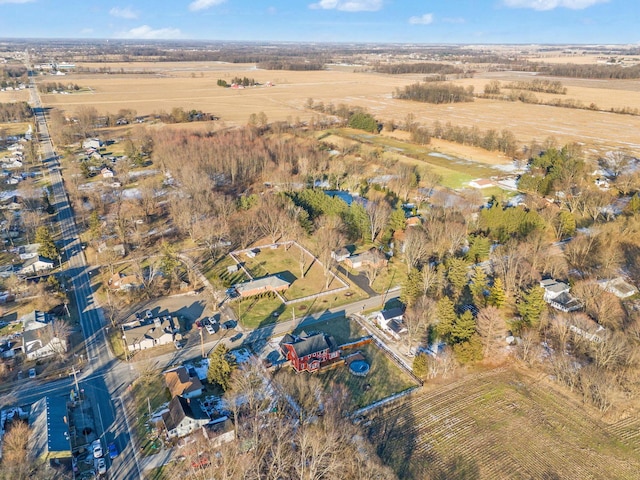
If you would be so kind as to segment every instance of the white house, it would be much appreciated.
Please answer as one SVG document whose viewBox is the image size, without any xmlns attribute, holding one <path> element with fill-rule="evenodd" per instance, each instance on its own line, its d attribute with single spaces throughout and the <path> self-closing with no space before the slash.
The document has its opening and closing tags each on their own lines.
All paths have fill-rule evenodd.
<svg viewBox="0 0 640 480">
<path fill-rule="evenodd" d="M 400 339 L 400 337 L 407 333 L 407 329 L 404 325 L 403 319 L 404 311 L 404 307 L 392 308 L 394 309 L 380 311 L 375 315 L 375 319 L 379 327 L 384 331 L 391 335 L 396 339 Z"/>
<path fill-rule="evenodd" d="M 169 316 L 164 316 L 148 320 L 146 319 L 128 323 L 122 326 L 123 334 L 123 338 L 129 351 L 145 350 L 157 346 L 170 344 L 179 339 L 179 335 L 178 321 Z"/>
<path fill-rule="evenodd" d="M 476 179 L 474 180 L 473 180 L 468 183 L 469 187 L 470 187 L 478 189 L 483 189 L 488 188 L 494 186 L 494 182 L 488 179 Z"/>
<path fill-rule="evenodd" d="M 54 265 L 54 261 L 42 256 L 38 255 L 25 261 L 21 268 L 19 272 L 24 275 L 29 275 L 36 274 L 40 272 L 48 270 L 53 269 Z"/>
<path fill-rule="evenodd" d="M 182 366 L 164 372 L 165 382 L 170 392 L 172 397 L 180 396 L 187 399 L 201 396 L 203 391 L 203 386 L 200 380 L 197 376 L 190 376 L 189 372 L 186 367 Z"/>
<path fill-rule="evenodd" d="M 44 327 L 32 330 L 24 331 L 22 336 L 23 342 L 22 349 L 28 360 L 34 360 L 66 352 L 67 348 L 67 344 L 66 340 L 58 337 L 55 333 L 52 325 L 50 324 Z"/>
<path fill-rule="evenodd" d="M 628 283 L 621 277 L 616 278 L 607 280 L 602 280 L 598 281 L 599 287 L 608 292 L 613 294 L 621 299 L 627 298 L 632 296 L 638 292 L 637 288 L 632 285 Z"/>
<path fill-rule="evenodd" d="M 176 396 L 169 402 L 169 410 L 162 415 L 162 419 L 166 430 L 166 434 L 168 438 L 178 438 L 186 436 L 194 432 L 203 426 L 210 422 L 210 418 L 198 407 L 197 403 L 180 396 Z"/>
<path fill-rule="evenodd" d="M 110 168 L 106 167 L 104 167 L 101 171 L 103 178 L 112 178 L 114 177 L 114 173 Z"/>
<path fill-rule="evenodd" d="M 566 283 L 551 279 L 545 279 L 540 282 L 540 286 L 545 289 L 544 300 L 555 309 L 565 312 L 569 312 L 579 310 L 583 306 L 581 301 L 570 295 L 570 287 Z"/>
</svg>

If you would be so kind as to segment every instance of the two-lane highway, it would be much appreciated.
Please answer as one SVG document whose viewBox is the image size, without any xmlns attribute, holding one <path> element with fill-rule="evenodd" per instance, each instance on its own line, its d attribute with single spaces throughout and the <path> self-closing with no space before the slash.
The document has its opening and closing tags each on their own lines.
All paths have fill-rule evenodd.
<svg viewBox="0 0 640 480">
<path fill-rule="evenodd" d="M 59 162 L 49 134 L 45 113 L 36 87 L 35 78 L 30 70 L 30 81 L 31 99 L 36 118 L 36 123 L 44 165 L 48 170 L 61 233 L 63 249 L 67 262 L 67 272 L 71 279 L 73 292 L 80 318 L 88 362 L 81 380 L 81 385 L 92 404 L 97 425 L 105 448 L 108 442 L 116 441 L 122 454 L 110 464 L 109 473 L 112 478 L 123 479 L 136 479 L 141 478 L 138 462 L 133 447 L 122 404 L 117 398 L 122 392 L 124 385 L 131 383 L 130 372 L 125 368 L 116 368 L 118 363 L 108 347 L 105 331 L 105 319 L 102 311 L 94 298 L 89 269 L 78 236 L 74 215 L 65 188 Z"/>
</svg>

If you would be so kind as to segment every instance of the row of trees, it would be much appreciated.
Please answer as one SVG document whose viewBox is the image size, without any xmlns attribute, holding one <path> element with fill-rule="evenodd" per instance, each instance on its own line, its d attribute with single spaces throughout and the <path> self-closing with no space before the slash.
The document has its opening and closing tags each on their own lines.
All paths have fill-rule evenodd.
<svg viewBox="0 0 640 480">
<path fill-rule="evenodd" d="M 269 70 L 279 70 L 302 71 L 316 71 L 324 69 L 324 63 L 312 61 L 298 60 L 271 60 L 267 61 L 262 61 L 258 63 L 258 68 Z"/>
<path fill-rule="evenodd" d="M 38 88 L 39 92 L 44 93 L 50 93 L 54 91 L 76 91 L 80 90 L 80 86 L 74 83 L 50 82 L 43 82 L 38 84 Z"/>
<path fill-rule="evenodd" d="M 408 100 L 437 104 L 468 102 L 474 101 L 473 86 L 468 86 L 467 88 L 450 83 L 427 82 L 425 83 L 417 83 L 406 86 L 402 89 L 397 88 L 394 94 L 394 98 Z"/>
<path fill-rule="evenodd" d="M 525 90 L 542 93 L 559 94 L 565 95 L 567 92 L 567 88 L 559 81 L 540 79 L 536 79 L 529 81 L 517 81 L 511 82 L 504 86 L 504 88 L 515 90 Z"/>
<path fill-rule="evenodd" d="M 445 75 L 450 74 L 461 74 L 466 72 L 462 69 L 449 64 L 426 62 L 422 62 L 420 63 L 410 63 L 388 64 L 383 64 L 379 63 L 374 66 L 373 70 L 379 73 L 394 74 L 441 74 Z"/>
</svg>

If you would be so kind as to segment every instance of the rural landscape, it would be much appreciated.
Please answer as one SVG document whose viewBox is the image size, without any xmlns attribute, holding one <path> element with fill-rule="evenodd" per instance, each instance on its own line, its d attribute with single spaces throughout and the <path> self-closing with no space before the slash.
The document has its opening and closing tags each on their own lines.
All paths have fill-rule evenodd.
<svg viewBox="0 0 640 480">
<path fill-rule="evenodd" d="M 638 479 L 640 465 L 640 46 L 630 43 L 314 41 L 223 41 L 130 37 L 102 39 L 55 35 L 50 39 L 0 38 L 0 392 L 0 479 L 305 479 Z M 320 1 L 308 11 L 383 12 L 388 1 Z M 124 22 L 136 21 L 143 7 L 113 7 L 107 14 Z M 209 12 L 225 2 L 190 2 L 189 12 Z M 429 26 L 440 17 L 412 16 L 408 25 Z M 534 10 L 575 9 L 562 0 Z M 461 28 L 468 22 L 449 16 L 444 23 Z M 505 9 L 528 3 L 504 0 Z"/>
</svg>

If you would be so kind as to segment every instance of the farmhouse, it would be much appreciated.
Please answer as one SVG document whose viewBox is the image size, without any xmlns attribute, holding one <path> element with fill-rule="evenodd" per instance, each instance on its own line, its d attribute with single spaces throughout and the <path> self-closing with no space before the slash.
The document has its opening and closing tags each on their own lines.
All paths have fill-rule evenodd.
<svg viewBox="0 0 640 480">
<path fill-rule="evenodd" d="M 189 435 L 201 427 L 210 422 L 210 419 L 200 410 L 196 404 L 189 399 L 180 396 L 176 396 L 169 402 L 169 410 L 162 415 L 162 419 L 166 430 L 166 434 L 168 438 L 180 438 Z"/>
<path fill-rule="evenodd" d="M 401 335 L 407 334 L 407 330 L 403 323 L 404 308 L 399 307 L 393 309 L 380 311 L 375 316 L 376 321 L 380 328 L 391 335 L 396 339 L 400 339 Z"/>
<path fill-rule="evenodd" d="M 488 188 L 494 186 L 494 184 L 491 180 L 487 179 L 476 179 L 469 182 L 468 185 L 473 188 L 482 189 Z"/>
<path fill-rule="evenodd" d="M 570 288 L 571 287 L 563 282 L 551 279 L 545 279 L 540 282 L 540 286 L 545 289 L 544 300 L 556 309 L 565 312 L 570 312 L 582 308 L 582 302 L 569 294 Z"/>
<path fill-rule="evenodd" d="M 308 335 L 303 333 L 300 337 L 289 334 L 285 335 L 280 343 L 280 347 L 283 354 L 291 363 L 296 372 L 304 372 L 302 371 L 314 372 L 331 362 L 340 358 L 341 352 L 334 338 L 324 333 L 319 333 Z"/>
<path fill-rule="evenodd" d="M 170 392 L 172 397 L 181 396 L 187 399 L 200 396 L 203 388 L 202 384 L 197 376 L 194 377 L 190 376 L 188 371 L 183 365 L 165 372 L 164 375 L 166 384 Z"/>
<path fill-rule="evenodd" d="M 123 334 L 123 338 L 129 351 L 144 350 L 157 346 L 169 344 L 177 340 L 180 335 L 177 320 L 169 316 L 165 316 L 147 320 L 146 319 L 128 323 L 122 326 Z"/>
<path fill-rule="evenodd" d="M 382 252 L 372 247 L 370 250 L 360 254 L 350 256 L 343 261 L 350 268 L 358 269 L 370 266 L 381 268 L 387 265 L 387 260 Z"/>
<path fill-rule="evenodd" d="M 275 274 L 252 280 L 235 285 L 236 292 L 242 297 L 247 297 L 256 295 L 267 292 L 281 292 L 287 290 L 292 283 L 283 279 L 277 274 Z"/>
</svg>

